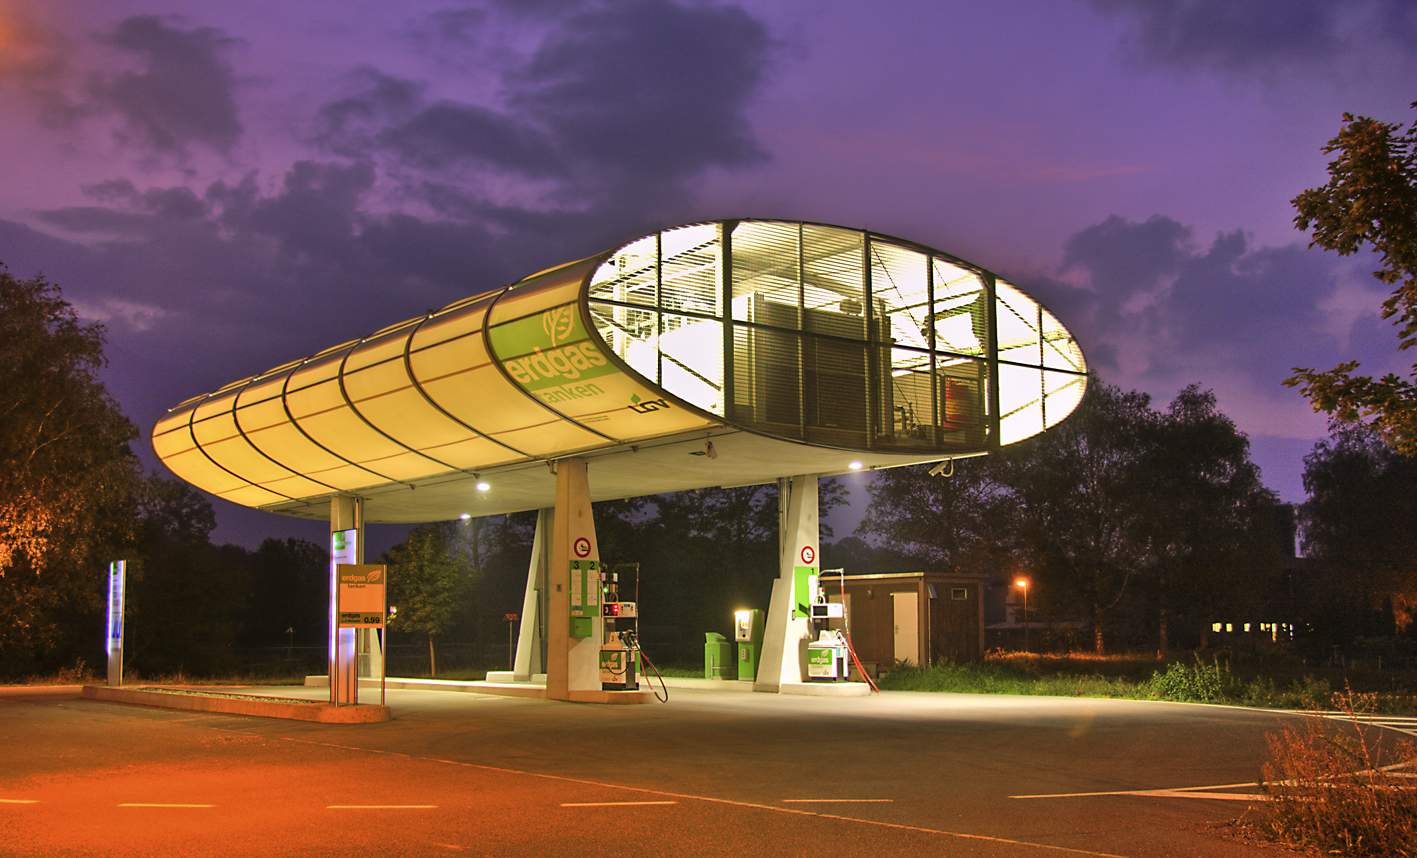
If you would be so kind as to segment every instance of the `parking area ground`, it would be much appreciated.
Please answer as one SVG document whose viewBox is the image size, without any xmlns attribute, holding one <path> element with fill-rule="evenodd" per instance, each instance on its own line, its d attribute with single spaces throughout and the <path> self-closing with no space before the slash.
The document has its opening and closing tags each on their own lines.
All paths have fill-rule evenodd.
<svg viewBox="0 0 1417 858">
<path fill-rule="evenodd" d="M 982 855 L 1241 856 L 1269 850 L 1228 836 L 1223 824 L 1259 804 L 1254 785 L 1265 750 L 1264 736 L 1290 715 L 1230 708 L 1145 702 L 896 692 L 845 700 L 671 688 L 667 704 L 603 706 L 441 691 L 389 691 L 392 720 L 373 724 L 325 724 L 164 710 L 84 699 L 77 688 L 0 690 L 0 818 L 6 855 L 617 855 Z M 246 692 L 321 697 L 325 690 L 280 688 Z"/>
</svg>

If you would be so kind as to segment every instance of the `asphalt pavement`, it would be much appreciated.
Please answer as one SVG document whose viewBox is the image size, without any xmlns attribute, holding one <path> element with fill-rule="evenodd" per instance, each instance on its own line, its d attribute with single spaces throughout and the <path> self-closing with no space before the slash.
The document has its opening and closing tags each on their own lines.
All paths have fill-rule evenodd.
<svg viewBox="0 0 1417 858">
<path fill-rule="evenodd" d="M 1255 785 L 1265 753 L 1265 737 L 1292 715 L 1235 708 L 1133 701 L 893 692 L 862 698 L 824 698 L 671 688 L 667 704 L 609 706 L 437 691 L 389 690 L 392 721 L 370 724 L 325 724 L 164 710 L 85 699 L 73 688 L 0 690 L 0 856 L 384 855 L 597 856 L 723 855 L 1242 856 L 1270 853 L 1271 848 L 1237 839 L 1225 824 L 1261 805 Z M 243 692 L 321 698 L 328 691 L 287 687 Z"/>
</svg>

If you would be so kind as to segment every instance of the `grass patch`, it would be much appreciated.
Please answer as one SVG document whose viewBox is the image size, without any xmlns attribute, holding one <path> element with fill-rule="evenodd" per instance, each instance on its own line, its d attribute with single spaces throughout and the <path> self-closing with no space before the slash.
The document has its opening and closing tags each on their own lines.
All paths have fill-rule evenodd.
<svg viewBox="0 0 1417 858">
<path fill-rule="evenodd" d="M 1056 655 L 1028 653 L 990 652 L 982 662 L 958 664 L 944 662 L 922 668 L 897 663 L 877 681 L 882 690 L 895 690 L 1114 698 L 1226 704 L 1279 709 L 1324 709 L 1336 707 L 1333 680 L 1314 671 L 1299 672 L 1288 662 L 1246 664 L 1234 669 L 1228 659 L 1192 657 L 1167 663 L 1141 656 Z M 1367 712 L 1386 714 L 1417 714 L 1417 698 L 1400 678 L 1390 674 L 1385 678 L 1361 676 L 1373 690 L 1345 692 Z M 1348 676 L 1339 676 L 1338 685 L 1350 688 Z"/>
<path fill-rule="evenodd" d="M 1411 778 L 1413 765 L 1417 762 L 1417 746 L 1408 740 L 1384 743 L 1381 729 L 1364 725 L 1360 717 L 1365 698 L 1346 692 L 1338 696 L 1340 708 L 1348 717 L 1345 721 L 1315 716 L 1306 717 L 1299 726 L 1268 735 L 1269 758 L 1264 767 L 1260 787 L 1270 800 L 1268 819 L 1250 827 L 1257 835 L 1295 847 L 1361 858 L 1417 856 L 1417 794 Z"/>
</svg>

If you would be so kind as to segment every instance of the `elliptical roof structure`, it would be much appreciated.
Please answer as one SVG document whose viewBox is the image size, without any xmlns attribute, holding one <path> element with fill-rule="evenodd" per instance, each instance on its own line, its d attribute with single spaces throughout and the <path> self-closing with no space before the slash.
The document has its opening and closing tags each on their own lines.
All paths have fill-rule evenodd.
<svg viewBox="0 0 1417 858">
<path fill-rule="evenodd" d="M 158 421 L 151 436 L 155 452 L 176 475 L 219 498 L 286 515 L 325 519 L 332 495 L 362 496 L 366 522 L 416 522 L 553 507 L 555 459 L 576 456 L 590 461 L 593 500 L 711 487 L 756 484 L 802 473 L 832 474 L 977 455 L 1045 431 L 1074 411 L 1088 383 L 1085 359 L 1072 334 L 1042 305 L 983 268 L 919 244 L 862 230 L 795 221 L 725 220 L 664 229 L 584 260 L 564 264 L 183 402 Z"/>
</svg>

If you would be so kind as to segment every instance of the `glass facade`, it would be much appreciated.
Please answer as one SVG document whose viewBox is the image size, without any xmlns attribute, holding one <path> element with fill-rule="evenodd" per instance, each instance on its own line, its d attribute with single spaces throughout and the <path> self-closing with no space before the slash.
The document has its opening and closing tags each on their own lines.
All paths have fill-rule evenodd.
<svg viewBox="0 0 1417 858">
<path fill-rule="evenodd" d="M 969 453 L 1017 441 L 1057 424 L 1076 407 L 1086 386 L 1086 363 L 1076 341 L 1051 313 L 1015 287 L 968 263 L 912 243 L 866 232 L 810 223 L 743 220 L 683 226 L 646 236 L 613 252 L 594 270 L 586 289 L 590 323 L 611 352 L 636 372 L 683 400 L 744 428 L 820 446 L 898 452 Z"/>
</svg>

